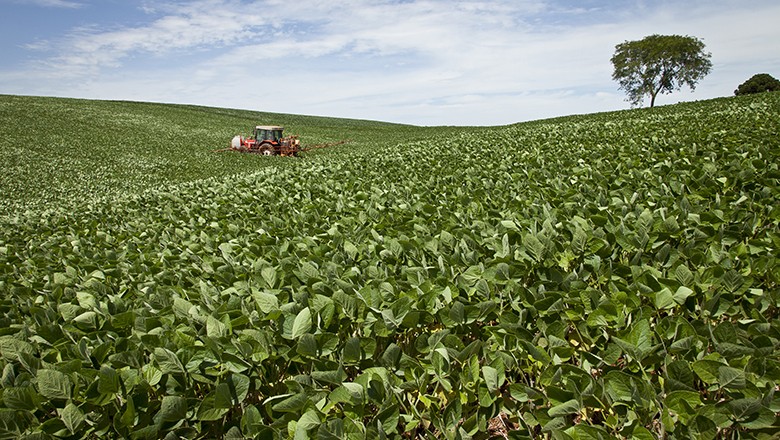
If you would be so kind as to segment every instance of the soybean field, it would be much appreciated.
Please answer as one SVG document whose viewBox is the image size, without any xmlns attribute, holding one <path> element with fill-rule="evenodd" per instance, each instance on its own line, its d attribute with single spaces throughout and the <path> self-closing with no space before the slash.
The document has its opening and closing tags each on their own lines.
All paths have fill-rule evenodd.
<svg viewBox="0 0 780 440">
<path fill-rule="evenodd" d="M 780 432 L 780 263 L 780 93 L 769 93 L 645 109 L 559 118 L 499 127 L 425 127 L 177 105 L 0 96 L 0 370 L 0 438 L 271 439 L 446 439 L 773 438 Z M 235 133 L 247 134 L 255 123 L 277 123 L 309 145 L 349 139 L 348 143 L 286 159 L 218 151 Z"/>
</svg>

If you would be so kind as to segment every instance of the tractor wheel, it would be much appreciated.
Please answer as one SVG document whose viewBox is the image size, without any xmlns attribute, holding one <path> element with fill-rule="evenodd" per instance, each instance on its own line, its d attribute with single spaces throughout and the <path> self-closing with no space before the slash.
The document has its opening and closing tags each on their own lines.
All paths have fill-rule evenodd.
<svg viewBox="0 0 780 440">
<path fill-rule="evenodd" d="M 259 153 L 265 156 L 270 156 L 274 155 L 274 150 L 272 146 L 268 144 L 264 144 L 259 147 Z"/>
</svg>

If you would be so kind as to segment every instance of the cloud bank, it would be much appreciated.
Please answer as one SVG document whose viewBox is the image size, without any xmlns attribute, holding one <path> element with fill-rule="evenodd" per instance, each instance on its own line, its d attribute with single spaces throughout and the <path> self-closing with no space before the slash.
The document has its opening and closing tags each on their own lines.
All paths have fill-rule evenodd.
<svg viewBox="0 0 780 440">
<path fill-rule="evenodd" d="M 269 0 L 265 1 L 202 0 L 186 2 L 154 2 L 144 6 L 145 21 L 116 25 L 115 21 L 70 27 L 60 38 L 37 41 L 26 48 L 35 56 L 32 62 L 0 69 L 0 78 L 10 93 L 76 96 L 80 97 L 188 103 L 279 112 L 373 119 L 427 125 L 494 125 L 561 115 L 621 109 L 628 106 L 612 79 L 610 60 L 615 44 L 654 33 L 693 35 L 702 38 L 713 55 L 714 71 L 692 94 L 685 90 L 659 99 L 659 104 L 729 95 L 737 85 L 755 73 L 780 67 L 765 54 L 776 52 L 780 31 L 774 30 L 780 6 L 771 1 L 756 1 L 748 11 L 742 2 L 715 1 L 632 3 L 617 11 L 611 2 L 519 0 L 449 1 L 440 0 L 382 1 L 356 0 L 334 2 Z M 37 0 L 41 6 L 74 7 L 80 3 L 61 0 Z"/>
</svg>

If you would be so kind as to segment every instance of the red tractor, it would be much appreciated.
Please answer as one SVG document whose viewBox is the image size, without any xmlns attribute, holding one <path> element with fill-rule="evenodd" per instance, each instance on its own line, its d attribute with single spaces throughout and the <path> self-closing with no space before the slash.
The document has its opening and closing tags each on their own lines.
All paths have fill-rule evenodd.
<svg viewBox="0 0 780 440">
<path fill-rule="evenodd" d="M 291 136 L 283 137 L 283 127 L 279 126 L 256 126 L 252 137 L 247 138 L 237 135 L 231 141 L 230 149 L 240 151 L 266 155 L 297 156 L 301 149 L 299 139 L 295 136 Z"/>
</svg>

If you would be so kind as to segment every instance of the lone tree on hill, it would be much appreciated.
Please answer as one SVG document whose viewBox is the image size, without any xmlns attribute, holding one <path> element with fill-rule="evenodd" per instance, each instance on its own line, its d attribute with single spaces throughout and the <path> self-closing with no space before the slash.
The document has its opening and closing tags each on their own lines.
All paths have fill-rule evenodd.
<svg viewBox="0 0 780 440">
<path fill-rule="evenodd" d="M 734 93 L 738 96 L 780 90 L 780 81 L 770 75 L 765 73 L 757 74 L 738 86 Z"/>
<path fill-rule="evenodd" d="M 711 54 L 704 51 L 705 44 L 695 37 L 674 35 L 651 35 L 637 41 L 629 41 L 616 45 L 614 54 L 611 60 L 614 67 L 612 78 L 620 84 L 619 88 L 625 91 L 632 106 L 640 106 L 646 94 L 650 96 L 650 107 L 654 107 L 656 96 L 660 93 L 670 93 L 686 84 L 693 91 L 698 81 L 708 74 L 712 69 Z"/>
</svg>

